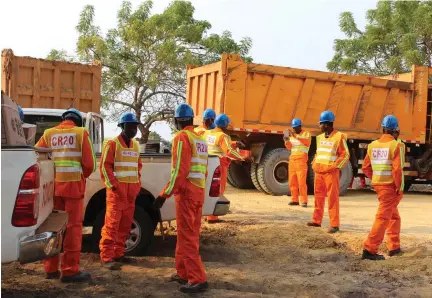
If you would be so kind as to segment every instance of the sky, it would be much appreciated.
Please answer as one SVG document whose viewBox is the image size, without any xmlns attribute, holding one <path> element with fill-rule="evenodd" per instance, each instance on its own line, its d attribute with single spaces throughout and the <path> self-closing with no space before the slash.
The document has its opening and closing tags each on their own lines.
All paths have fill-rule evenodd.
<svg viewBox="0 0 432 298">
<path fill-rule="evenodd" d="M 345 37 L 340 31 L 338 23 L 340 12 L 351 11 L 359 27 L 364 28 L 366 11 L 376 7 L 376 0 L 304 0 L 300 1 L 286 0 L 192 0 L 195 10 L 194 18 L 208 21 L 213 25 L 209 33 L 220 33 L 225 30 L 231 31 L 235 40 L 247 36 L 252 38 L 253 46 L 250 53 L 255 63 L 259 63 L 325 71 L 327 62 L 333 58 L 333 40 Z M 45 58 L 51 49 L 63 49 L 73 55 L 78 35 L 75 29 L 81 11 L 85 5 L 92 4 L 95 8 L 95 22 L 104 32 L 116 26 L 116 15 L 122 0 L 76 0 L 72 1 L 38 0 L 15 0 L 13 1 L 2 1 L 1 9 L 3 13 L 0 19 L 0 49 L 11 48 L 16 56 L 26 56 Z M 157 123 L 150 128 L 169 141 L 172 137 L 169 127 L 163 123 Z M 154 0 L 153 13 L 161 13 L 171 1 L 167 0 Z M 115 123 L 107 123 L 105 129 L 105 137 L 112 137 L 120 132 Z M 132 0 L 135 8 L 141 1 Z"/>
</svg>

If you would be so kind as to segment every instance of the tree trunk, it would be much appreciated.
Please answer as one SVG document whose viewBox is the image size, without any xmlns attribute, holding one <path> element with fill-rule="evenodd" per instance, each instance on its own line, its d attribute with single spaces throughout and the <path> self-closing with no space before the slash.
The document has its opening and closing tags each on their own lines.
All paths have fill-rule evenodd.
<svg viewBox="0 0 432 298">
<path fill-rule="evenodd" d="M 141 138 L 139 139 L 139 143 L 142 144 L 146 144 L 148 141 L 149 136 L 150 132 L 149 128 L 144 126 L 145 125 L 141 124 L 137 126 L 139 127 L 138 128 L 141 133 Z"/>
</svg>

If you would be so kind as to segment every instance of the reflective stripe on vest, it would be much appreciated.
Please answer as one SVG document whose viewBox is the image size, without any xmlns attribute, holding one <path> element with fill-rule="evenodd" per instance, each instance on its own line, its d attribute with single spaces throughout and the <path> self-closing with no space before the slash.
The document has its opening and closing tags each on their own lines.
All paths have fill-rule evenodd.
<svg viewBox="0 0 432 298">
<path fill-rule="evenodd" d="M 46 130 L 44 134 L 44 140 L 48 147 L 52 149 L 52 155 L 55 166 L 55 182 L 65 182 L 80 181 L 82 178 L 82 147 L 84 132 L 85 128 L 80 127 L 64 128 L 60 129 L 60 128 L 55 127 Z"/>
<path fill-rule="evenodd" d="M 119 182 L 124 183 L 139 183 L 138 166 L 138 159 L 140 158 L 139 147 L 138 143 L 133 140 L 133 148 L 125 148 L 121 143 L 118 136 L 113 139 L 116 144 L 116 148 L 114 166 L 114 175 Z"/>
<path fill-rule="evenodd" d="M 332 165 L 337 159 L 337 149 L 341 141 L 342 133 L 336 132 L 334 135 L 328 138 L 325 138 L 325 134 L 320 134 L 322 135 L 317 136 L 317 147 L 315 161 L 316 164 Z"/>
<path fill-rule="evenodd" d="M 392 172 L 392 163 L 394 155 L 395 149 L 397 148 L 398 142 L 395 140 L 383 143 L 378 141 L 373 141 L 368 147 L 368 155 L 370 159 L 373 172 L 372 183 L 375 184 L 390 184 L 394 183 Z"/>
<path fill-rule="evenodd" d="M 222 132 L 217 132 L 212 130 L 208 130 L 204 133 L 204 137 L 207 142 L 208 146 L 208 154 L 212 155 L 216 155 L 220 157 L 221 157 L 225 154 L 224 153 L 222 149 L 218 144 L 219 137 L 225 134 Z"/>
<path fill-rule="evenodd" d="M 201 188 L 205 188 L 206 180 L 206 176 L 208 160 L 208 146 L 204 138 L 191 132 L 187 130 L 184 130 L 188 137 L 191 145 L 192 151 L 191 166 L 187 178 L 191 183 Z"/>
<path fill-rule="evenodd" d="M 296 156 L 302 155 L 306 154 L 307 156 L 309 150 L 309 146 L 305 146 L 304 144 L 299 141 L 299 139 L 307 139 L 311 136 L 310 135 L 309 133 L 305 131 L 301 131 L 300 134 L 296 134 L 294 138 L 294 136 L 290 137 L 290 141 L 292 145 L 291 151 L 291 155 Z"/>
</svg>

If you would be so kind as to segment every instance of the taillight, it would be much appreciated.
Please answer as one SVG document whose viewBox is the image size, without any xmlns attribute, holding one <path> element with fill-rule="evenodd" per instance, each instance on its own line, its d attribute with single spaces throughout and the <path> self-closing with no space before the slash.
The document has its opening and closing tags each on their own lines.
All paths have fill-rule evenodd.
<svg viewBox="0 0 432 298">
<path fill-rule="evenodd" d="M 219 197 L 220 195 L 220 181 L 221 173 L 219 165 L 215 170 L 213 176 L 209 193 L 210 198 L 211 197 Z"/>
<path fill-rule="evenodd" d="M 33 165 L 25 172 L 21 180 L 13 212 L 12 219 L 12 225 L 16 227 L 27 227 L 35 225 L 37 221 L 39 209 L 39 197 L 40 175 L 39 169 L 38 165 Z"/>
</svg>

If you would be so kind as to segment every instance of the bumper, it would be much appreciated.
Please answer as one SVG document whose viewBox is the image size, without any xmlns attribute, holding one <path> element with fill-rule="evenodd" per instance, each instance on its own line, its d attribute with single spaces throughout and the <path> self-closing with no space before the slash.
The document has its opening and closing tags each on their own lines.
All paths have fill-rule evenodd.
<svg viewBox="0 0 432 298">
<path fill-rule="evenodd" d="M 58 255 L 61 251 L 63 239 L 63 235 L 67 225 L 68 218 L 68 214 L 63 212 L 54 211 L 37 230 L 35 235 L 26 237 L 20 243 L 19 252 L 19 260 L 21 264 L 24 264 L 41 260 Z"/>
<path fill-rule="evenodd" d="M 217 216 L 221 216 L 225 215 L 229 212 L 230 206 L 230 201 L 223 196 L 221 196 L 215 206 L 215 208 L 213 214 L 213 215 Z"/>
</svg>

